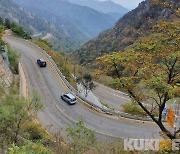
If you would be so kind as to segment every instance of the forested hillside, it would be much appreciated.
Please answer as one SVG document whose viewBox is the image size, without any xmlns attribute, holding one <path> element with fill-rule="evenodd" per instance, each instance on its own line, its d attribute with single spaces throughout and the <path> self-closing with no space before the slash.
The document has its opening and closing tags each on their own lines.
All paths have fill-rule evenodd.
<svg viewBox="0 0 180 154">
<path fill-rule="evenodd" d="M 22 25 L 25 29 L 27 31 L 32 35 L 36 34 L 40 34 L 40 36 L 44 37 L 47 33 L 51 33 L 53 36 L 51 40 L 53 43 L 58 42 L 56 46 L 55 47 L 61 46 L 60 47 L 63 49 L 76 48 L 77 46 L 76 41 L 72 38 L 68 36 L 67 35 L 60 27 L 58 27 L 54 24 L 44 19 L 38 17 L 30 11 L 19 6 L 11 2 L 13 1 L 9 0 L 0 0 L 0 15 L 3 19 L 7 18 L 16 23 Z"/>
<path fill-rule="evenodd" d="M 138 38 L 142 37 L 147 36 L 151 33 L 152 33 L 152 27 L 160 20 L 170 21 L 176 18 L 177 18 L 175 11 L 180 5 L 180 1 L 178 0 L 145 0 L 147 1 L 141 3 L 137 8 L 128 13 L 121 19 L 117 22 L 113 28 L 100 34 L 98 37 L 90 41 L 84 45 L 78 50 L 77 50 L 75 56 L 73 53 L 73 55 L 77 62 L 79 60 L 80 64 L 85 65 L 89 64 L 90 65 L 96 61 L 94 60 L 98 57 L 111 52 L 123 51 L 129 46 L 135 42 Z"/>
<path fill-rule="evenodd" d="M 65 51 L 70 51 L 76 49 L 103 30 L 111 27 L 115 23 L 115 19 L 110 16 L 106 14 L 101 13 L 89 8 L 76 5 L 59 1 L 57 4 L 56 1 L 51 1 L 50 5 L 46 5 L 49 1 L 41 3 L 41 1 L 35 1 L 32 4 L 31 1 L 23 1 L 15 0 L 23 6 L 20 6 L 14 3 L 14 0 L 0 0 L 0 15 L 3 19 L 7 18 L 16 23 L 22 25 L 25 29 L 27 31 L 33 36 L 45 37 L 52 43 L 54 48 L 58 49 Z M 28 8 L 26 8 L 26 4 L 28 4 Z M 46 6 L 51 7 L 52 8 L 46 8 Z"/>
<path fill-rule="evenodd" d="M 48 0 L 37 0 L 32 2 L 31 0 L 13 0 L 16 4 L 21 5 L 21 6 L 30 10 L 36 14 L 36 16 L 38 16 L 44 19 L 45 19 L 56 27 L 64 32 L 67 37 L 67 41 L 71 42 L 73 44 L 68 44 L 66 47 L 66 51 L 69 50 L 79 47 L 92 38 L 96 36 L 101 32 L 111 27 L 112 27 L 116 20 L 111 16 L 107 14 L 99 12 L 91 8 L 78 5 L 67 2 L 69 1 L 59 0 L 51 0 L 50 4 Z M 64 46 L 68 43 L 64 42 L 58 41 L 60 42 L 60 46 Z M 61 35 L 59 35 L 59 39 L 61 39 Z M 58 44 L 58 42 L 54 43 L 52 44 Z"/>
</svg>

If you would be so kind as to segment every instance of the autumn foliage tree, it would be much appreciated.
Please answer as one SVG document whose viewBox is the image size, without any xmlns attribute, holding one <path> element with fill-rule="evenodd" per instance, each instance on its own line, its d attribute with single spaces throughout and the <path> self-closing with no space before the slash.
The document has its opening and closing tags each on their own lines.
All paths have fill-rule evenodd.
<svg viewBox="0 0 180 154">
<path fill-rule="evenodd" d="M 98 73 L 106 73 L 114 78 L 113 86 L 118 89 L 122 88 L 126 90 L 131 98 L 145 111 L 160 128 L 170 139 L 174 139 L 180 131 L 180 129 L 174 130 L 173 132 L 166 128 L 162 120 L 162 116 L 163 110 L 168 101 L 169 101 L 180 96 L 180 20 L 177 20 L 173 22 L 158 21 L 160 22 L 153 28 L 153 33 L 150 37 L 143 38 L 128 49 L 123 52 L 116 52 L 102 57 L 97 59 L 97 64 L 99 68 Z M 149 109 L 149 103 L 154 106 L 154 110 Z M 156 110 L 156 116 L 154 115 Z"/>
</svg>

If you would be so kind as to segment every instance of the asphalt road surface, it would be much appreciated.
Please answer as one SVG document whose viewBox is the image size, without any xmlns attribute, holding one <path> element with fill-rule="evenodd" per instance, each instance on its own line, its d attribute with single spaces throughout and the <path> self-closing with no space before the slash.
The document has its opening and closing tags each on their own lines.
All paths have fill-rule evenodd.
<svg viewBox="0 0 180 154">
<path fill-rule="evenodd" d="M 116 110 L 122 111 L 122 105 L 127 103 L 131 102 L 131 100 L 128 96 L 128 95 L 124 93 L 117 90 L 115 90 L 109 87 L 103 85 L 99 83 L 95 82 L 96 86 L 95 90 L 93 90 L 93 92 L 98 99 L 99 97 L 99 100 L 106 104 L 107 104 L 112 108 Z"/>
<path fill-rule="evenodd" d="M 50 132 L 55 133 L 61 130 L 65 130 L 68 126 L 73 125 L 79 120 L 83 120 L 86 126 L 87 127 L 95 131 L 97 136 L 102 138 L 108 137 L 115 138 L 119 137 L 124 138 L 151 138 L 149 139 L 159 138 L 159 133 L 160 129 L 156 125 L 149 122 L 145 123 L 137 121 L 120 118 L 115 119 L 108 116 L 91 110 L 80 103 L 72 106 L 68 105 L 67 103 L 60 99 L 60 95 L 68 90 L 60 79 L 60 77 L 56 75 L 52 70 L 53 70 L 48 64 L 46 68 L 41 68 L 36 64 L 36 60 L 43 57 L 39 55 L 39 51 L 25 43 L 8 38 L 5 39 L 11 46 L 15 50 L 21 54 L 21 61 L 23 65 L 27 79 L 28 84 L 29 94 L 31 95 L 32 91 L 34 90 L 39 92 L 42 98 L 44 105 L 44 109 L 38 113 L 38 119 L 44 127 L 46 127 Z"/>
</svg>

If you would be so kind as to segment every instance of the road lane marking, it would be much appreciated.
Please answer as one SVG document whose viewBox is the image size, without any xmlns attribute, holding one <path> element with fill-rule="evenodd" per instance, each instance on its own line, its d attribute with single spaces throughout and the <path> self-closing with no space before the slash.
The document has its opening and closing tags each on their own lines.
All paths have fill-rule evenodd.
<svg viewBox="0 0 180 154">
<path fill-rule="evenodd" d="M 101 89 L 107 93 L 115 96 L 121 98 L 125 100 L 131 101 L 131 99 L 130 98 L 126 98 L 122 96 L 112 93 L 106 90 Z"/>
</svg>

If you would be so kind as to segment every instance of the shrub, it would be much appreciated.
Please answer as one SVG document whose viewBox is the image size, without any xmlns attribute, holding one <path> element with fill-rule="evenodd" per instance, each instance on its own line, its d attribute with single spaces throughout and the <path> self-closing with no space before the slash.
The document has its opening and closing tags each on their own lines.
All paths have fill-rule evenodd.
<svg viewBox="0 0 180 154">
<path fill-rule="evenodd" d="M 8 53 L 9 60 L 10 64 L 10 68 L 11 70 L 14 74 L 18 74 L 18 70 L 19 60 L 20 57 L 18 53 L 14 51 L 9 48 Z"/>
<path fill-rule="evenodd" d="M 49 148 L 45 147 L 40 143 L 35 143 L 28 141 L 22 146 L 18 146 L 14 144 L 12 144 L 12 146 L 8 149 L 8 153 L 11 154 L 40 154 L 38 153 L 46 154 L 50 154 L 51 152 L 51 150 Z"/>
<path fill-rule="evenodd" d="M 127 113 L 141 116 L 146 116 L 146 114 L 140 106 L 138 106 L 138 104 L 133 103 L 135 102 L 129 102 L 131 103 L 124 104 L 123 107 L 123 111 Z"/>
<path fill-rule="evenodd" d="M 34 142 L 40 141 L 45 145 L 49 145 L 49 144 L 51 141 L 49 135 L 44 131 L 46 130 L 43 130 L 40 124 L 32 123 L 28 124 L 25 128 L 25 132 L 29 134 L 28 135 L 29 140 L 33 141 Z"/>
</svg>

